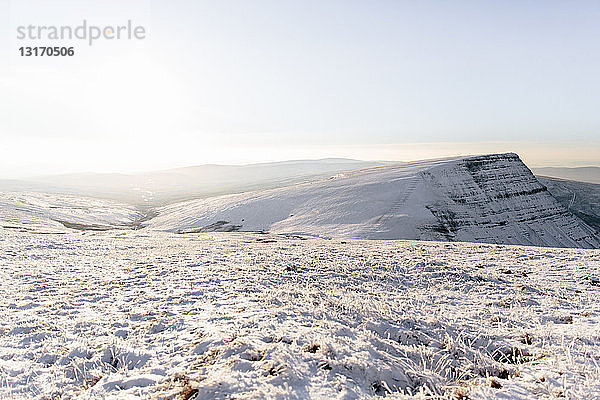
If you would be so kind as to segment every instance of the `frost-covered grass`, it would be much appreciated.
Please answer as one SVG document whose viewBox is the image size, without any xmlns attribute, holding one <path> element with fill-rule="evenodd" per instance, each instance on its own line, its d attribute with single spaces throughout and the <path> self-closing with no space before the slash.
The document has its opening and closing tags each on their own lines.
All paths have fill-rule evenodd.
<svg viewBox="0 0 600 400">
<path fill-rule="evenodd" d="M 0 231 L 0 398 L 144 398 L 167 399 L 241 398 L 362 398 L 381 395 L 400 398 L 588 398 L 600 396 L 600 285 L 600 251 L 438 242 L 329 240 L 268 235 L 228 233 L 178 235 L 158 232 L 131 231 L 46 235 Z"/>
</svg>

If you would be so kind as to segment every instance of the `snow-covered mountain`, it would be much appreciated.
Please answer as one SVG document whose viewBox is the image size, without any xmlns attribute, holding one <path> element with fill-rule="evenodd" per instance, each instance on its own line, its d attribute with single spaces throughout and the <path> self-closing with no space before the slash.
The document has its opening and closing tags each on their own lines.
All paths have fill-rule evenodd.
<svg viewBox="0 0 600 400">
<path fill-rule="evenodd" d="M 465 241 L 562 247 L 600 248 L 600 239 L 595 231 L 561 205 L 533 175 L 516 154 L 510 153 L 471 157 L 431 160 L 370 168 L 339 174 L 328 179 L 276 189 L 215 197 L 173 204 L 158 209 L 158 216 L 147 223 L 150 229 L 178 232 L 229 231 L 268 231 L 280 233 L 301 233 L 326 237 L 384 239 L 407 239 Z"/>
</svg>

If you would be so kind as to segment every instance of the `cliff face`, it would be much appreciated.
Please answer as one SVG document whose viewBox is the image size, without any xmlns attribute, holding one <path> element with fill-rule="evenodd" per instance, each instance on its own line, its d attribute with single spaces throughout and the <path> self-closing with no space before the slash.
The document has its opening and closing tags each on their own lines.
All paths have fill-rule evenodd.
<svg viewBox="0 0 600 400">
<path fill-rule="evenodd" d="M 267 231 L 286 233 L 302 233 L 328 237 L 343 237 L 367 239 L 405 239 L 463 241 L 560 247 L 600 248 L 600 239 L 595 231 L 561 205 L 533 175 L 517 155 L 508 153 L 474 157 L 433 160 L 370 168 L 337 175 L 329 179 L 272 190 L 259 191 L 179 203 L 159 209 L 159 216 L 149 222 L 149 228 L 181 232 L 192 232 L 218 230 Z"/>
<path fill-rule="evenodd" d="M 561 205 L 533 175 L 516 154 L 501 154 L 466 158 L 452 164 L 422 172 L 421 176 L 436 199 L 425 206 L 436 218 L 436 224 L 422 227 L 425 231 L 430 230 L 439 232 L 449 240 L 470 241 L 480 241 L 504 244 L 520 244 L 542 246 L 599 248 L 600 244 L 595 231 Z"/>
</svg>

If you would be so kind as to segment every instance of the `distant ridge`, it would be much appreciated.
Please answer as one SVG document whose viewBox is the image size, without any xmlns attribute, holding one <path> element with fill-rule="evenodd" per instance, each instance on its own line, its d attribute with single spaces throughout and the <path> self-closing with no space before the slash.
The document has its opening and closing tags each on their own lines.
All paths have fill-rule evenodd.
<svg viewBox="0 0 600 400">
<path fill-rule="evenodd" d="M 356 160 L 337 158 L 314 160 L 297 160 L 239 165 L 228 165 L 208 164 L 133 174 L 103 173 L 79 173 L 44 176 L 21 180 L 0 180 L 0 191 L 23 191 L 90 196 L 130 202 L 137 205 L 150 206 L 162 205 L 175 201 L 262 189 L 268 189 L 316 179 L 340 172 L 382 164 L 386 162 Z"/>
<path fill-rule="evenodd" d="M 600 167 L 594 166 L 590 166 L 588 167 L 549 167 L 533 168 L 532 170 L 536 175 L 577 181 L 600 184 Z"/>
</svg>

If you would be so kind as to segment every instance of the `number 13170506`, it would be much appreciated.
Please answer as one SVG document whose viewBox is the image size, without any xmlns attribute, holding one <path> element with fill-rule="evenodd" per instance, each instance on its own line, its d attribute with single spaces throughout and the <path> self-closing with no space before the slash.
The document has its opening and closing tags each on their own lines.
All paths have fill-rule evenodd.
<svg viewBox="0 0 600 400">
<path fill-rule="evenodd" d="M 29 57 L 32 56 L 74 56 L 74 47 L 20 47 L 19 50 L 21 56 Z"/>
</svg>

